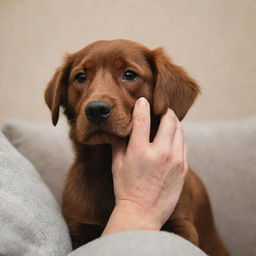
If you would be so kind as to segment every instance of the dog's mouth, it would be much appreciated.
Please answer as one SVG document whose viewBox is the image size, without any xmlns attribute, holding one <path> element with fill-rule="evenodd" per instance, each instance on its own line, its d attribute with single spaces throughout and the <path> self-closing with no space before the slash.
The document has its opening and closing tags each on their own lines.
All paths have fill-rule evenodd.
<svg viewBox="0 0 256 256">
<path fill-rule="evenodd" d="M 82 143 L 88 145 L 92 145 L 107 144 L 111 144 L 115 141 L 128 138 L 131 134 L 132 130 L 132 120 L 125 128 L 121 129 L 121 127 L 110 127 L 113 129 L 108 129 L 103 126 L 98 125 L 100 126 L 95 127 L 93 131 L 92 131 L 83 138 Z"/>
</svg>

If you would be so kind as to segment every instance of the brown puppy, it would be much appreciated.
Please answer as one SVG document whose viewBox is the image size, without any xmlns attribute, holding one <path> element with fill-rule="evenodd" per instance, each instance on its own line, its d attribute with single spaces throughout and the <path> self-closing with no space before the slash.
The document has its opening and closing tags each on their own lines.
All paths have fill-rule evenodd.
<svg viewBox="0 0 256 256">
<path fill-rule="evenodd" d="M 63 213 L 69 227 L 74 247 L 84 244 L 101 235 L 115 204 L 112 179 L 111 166 L 112 157 L 110 143 L 117 138 L 122 138 L 128 140 L 132 127 L 132 112 L 136 99 L 142 96 L 148 99 L 152 107 L 152 114 L 151 141 L 154 137 L 159 124 L 160 116 L 166 111 L 168 107 L 174 110 L 179 120 L 183 118 L 199 92 L 199 87 L 181 67 L 174 65 L 160 48 L 152 51 L 137 43 L 125 40 L 114 40 L 112 41 L 98 41 L 73 54 L 67 55 L 62 66 L 58 68 L 49 84 L 45 93 L 46 102 L 52 112 L 52 121 L 55 126 L 58 120 L 60 106 L 63 107 L 71 127 L 70 134 L 76 154 L 76 159 L 68 175 L 63 196 Z M 216 231 L 207 194 L 201 181 L 193 172 L 189 170 L 180 199 L 173 213 L 162 229 L 178 234 L 198 246 L 210 255 L 228 255 L 228 254 Z"/>
</svg>

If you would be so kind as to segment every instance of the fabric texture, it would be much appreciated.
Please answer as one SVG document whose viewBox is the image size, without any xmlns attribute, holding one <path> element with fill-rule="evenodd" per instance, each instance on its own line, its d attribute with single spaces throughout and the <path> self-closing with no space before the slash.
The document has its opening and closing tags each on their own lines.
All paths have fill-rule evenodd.
<svg viewBox="0 0 256 256">
<path fill-rule="evenodd" d="M 214 213 L 215 220 L 220 234 L 229 250 L 231 255 L 236 256 L 247 256 L 256 255 L 255 241 L 256 221 L 256 143 L 256 116 L 247 119 L 232 121 L 189 123 L 184 124 L 184 128 L 188 147 L 188 159 L 190 167 L 201 177 L 207 189 Z"/>
<path fill-rule="evenodd" d="M 231 254 L 235 256 L 244 255 L 244 256 L 256 254 L 256 250 L 254 245 L 256 225 L 256 221 L 255 217 L 256 211 L 255 196 L 256 188 L 255 184 L 256 176 L 256 117 L 252 117 L 247 119 L 231 121 L 183 123 L 186 139 L 188 146 L 188 157 L 190 167 L 201 177 L 205 184 L 209 194 L 213 208 L 215 220 L 220 234 Z M 59 199 L 64 179 L 51 180 L 51 175 L 55 176 L 55 172 L 59 172 L 60 177 L 65 175 L 71 164 L 73 155 L 70 149 L 70 143 L 67 138 L 67 129 L 61 126 L 59 130 L 49 126 L 46 130 L 46 126 L 32 125 L 15 121 L 7 123 L 4 128 L 4 132 L 15 147 L 31 161 L 36 166 L 43 177 L 47 177 L 46 182 L 51 188 L 58 187 L 57 193 L 53 190 L 57 198 Z M 66 159 L 70 159 L 65 163 Z"/>
<path fill-rule="evenodd" d="M 71 250 L 71 244 L 67 227 L 61 214 L 57 203 L 52 194 L 30 162 L 28 161 L 18 152 L 14 148 L 0 132 L 0 256 L 48 256 L 52 255 L 57 256 L 67 255 Z"/>
<path fill-rule="evenodd" d="M 77 249 L 68 255 L 69 256 L 121 256 L 119 255 L 126 256 L 192 256 L 207 256 L 202 251 L 191 243 L 180 237 L 174 234 L 169 233 L 165 232 L 151 231 L 128 231 L 104 236 L 97 239 Z"/>
<path fill-rule="evenodd" d="M 73 155 L 70 141 L 68 135 L 67 125 L 65 120 L 61 119 L 58 127 L 47 125 L 40 125 L 30 124 L 23 121 L 8 121 L 3 128 L 3 132 L 5 135 L 18 151 L 22 153 L 35 167 L 54 195 L 59 204 L 61 204 L 61 196 L 66 175 L 73 161 Z"/>
</svg>

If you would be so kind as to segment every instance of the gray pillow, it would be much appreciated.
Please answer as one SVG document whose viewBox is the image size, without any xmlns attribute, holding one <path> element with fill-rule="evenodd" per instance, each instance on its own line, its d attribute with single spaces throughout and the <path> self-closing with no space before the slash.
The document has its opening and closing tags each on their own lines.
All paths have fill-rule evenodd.
<svg viewBox="0 0 256 256">
<path fill-rule="evenodd" d="M 50 125 L 37 125 L 15 120 L 6 122 L 3 128 L 3 132 L 9 140 L 35 167 L 54 195 L 59 204 L 61 204 L 61 196 L 66 175 L 73 161 L 73 154 L 70 141 L 68 135 L 68 128 L 65 120 L 61 119 L 57 127 Z"/>
<path fill-rule="evenodd" d="M 31 164 L 18 152 L 13 147 L 0 132 L 0 255 L 31 256 L 67 255 L 71 250 L 71 244 L 67 227 L 60 212 L 58 205 L 56 201 L 47 187 L 42 180 L 40 176 Z"/>
<path fill-rule="evenodd" d="M 190 166 L 202 179 L 209 193 L 218 229 L 231 254 L 235 256 L 247 256 L 256 255 L 255 241 L 256 223 L 256 145 L 256 116 L 247 119 L 232 121 L 227 121 L 188 123 L 184 124 L 184 128 L 188 147 L 188 157 Z"/>
</svg>

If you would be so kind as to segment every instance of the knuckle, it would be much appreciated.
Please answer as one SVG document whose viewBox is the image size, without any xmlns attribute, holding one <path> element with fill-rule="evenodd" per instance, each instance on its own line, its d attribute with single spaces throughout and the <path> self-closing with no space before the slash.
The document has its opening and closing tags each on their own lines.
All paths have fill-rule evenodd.
<svg viewBox="0 0 256 256">
<path fill-rule="evenodd" d="M 180 170 L 178 171 L 183 171 L 184 169 L 184 162 L 181 160 L 176 160 L 174 164 L 175 169 Z"/>
<path fill-rule="evenodd" d="M 160 151 L 162 152 L 158 152 L 157 161 L 161 163 L 161 164 L 165 164 L 166 163 L 170 160 L 170 156 L 169 152 L 165 151 Z"/>
<path fill-rule="evenodd" d="M 145 148 L 144 145 L 140 144 L 136 144 L 134 147 L 135 152 L 139 153 L 143 153 Z"/>
<path fill-rule="evenodd" d="M 145 124 L 147 120 L 146 119 L 144 116 L 134 116 L 134 122 L 141 125 L 141 124 Z"/>
</svg>

